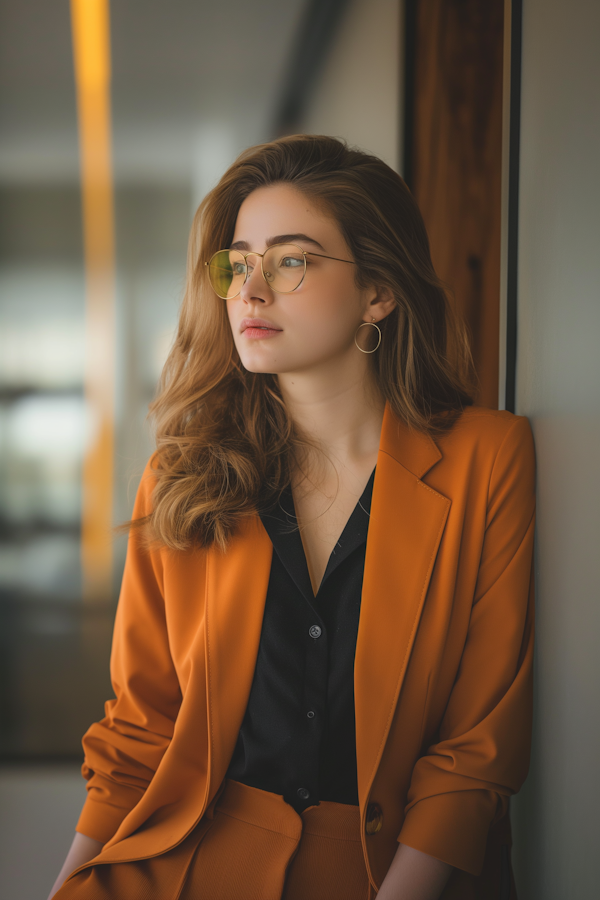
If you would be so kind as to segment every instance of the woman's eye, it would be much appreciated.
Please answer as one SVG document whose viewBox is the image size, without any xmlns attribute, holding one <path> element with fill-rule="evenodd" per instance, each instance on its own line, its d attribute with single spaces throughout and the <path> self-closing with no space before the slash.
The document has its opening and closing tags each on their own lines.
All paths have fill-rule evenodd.
<svg viewBox="0 0 600 900">
<path fill-rule="evenodd" d="M 279 264 L 283 267 L 291 268 L 305 265 L 304 264 L 304 258 L 284 257 Z"/>
<path fill-rule="evenodd" d="M 240 276 L 245 274 L 245 265 L 242 263 L 234 263 L 232 267 L 233 274 L 236 276 Z"/>
</svg>

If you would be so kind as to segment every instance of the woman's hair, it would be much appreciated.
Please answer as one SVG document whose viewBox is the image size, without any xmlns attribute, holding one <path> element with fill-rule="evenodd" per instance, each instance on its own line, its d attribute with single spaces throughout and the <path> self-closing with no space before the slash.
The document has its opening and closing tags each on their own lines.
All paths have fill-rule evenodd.
<svg viewBox="0 0 600 900">
<path fill-rule="evenodd" d="M 176 549 L 215 544 L 224 548 L 242 520 L 276 499 L 288 484 L 303 441 L 286 412 L 275 375 L 246 372 L 235 347 L 224 301 L 218 298 L 208 282 L 206 262 L 218 250 L 230 246 L 242 201 L 256 188 L 282 183 L 290 184 L 333 215 L 353 256 L 358 286 L 377 285 L 390 287 L 398 305 L 380 324 L 383 336 L 378 351 L 370 356 L 375 383 L 395 415 L 414 428 L 434 435 L 450 428 L 464 407 L 472 403 L 470 388 L 470 356 L 462 327 L 452 314 L 445 291 L 432 266 L 427 235 L 418 207 L 402 178 L 378 158 L 346 146 L 342 141 L 326 136 L 295 135 L 245 150 L 201 203 L 194 219 L 189 245 L 187 282 L 176 338 L 163 370 L 158 394 L 150 407 L 156 426 L 157 453 L 152 465 L 157 479 L 151 516 L 134 524 L 147 526 L 154 542 Z"/>
</svg>

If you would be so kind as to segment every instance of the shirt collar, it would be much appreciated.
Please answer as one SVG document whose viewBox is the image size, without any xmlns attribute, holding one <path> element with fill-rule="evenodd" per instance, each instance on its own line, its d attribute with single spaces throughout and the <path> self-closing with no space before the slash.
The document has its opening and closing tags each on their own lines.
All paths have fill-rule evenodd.
<svg viewBox="0 0 600 900">
<path fill-rule="evenodd" d="M 276 503 L 269 509 L 261 512 L 260 517 L 279 559 L 304 597 L 310 602 L 316 598 L 313 593 L 304 550 L 297 523 L 291 488 L 287 488 Z M 375 470 L 374 469 L 365 488 L 331 553 L 318 594 L 329 577 L 349 555 L 366 541 L 367 537 Z"/>
</svg>

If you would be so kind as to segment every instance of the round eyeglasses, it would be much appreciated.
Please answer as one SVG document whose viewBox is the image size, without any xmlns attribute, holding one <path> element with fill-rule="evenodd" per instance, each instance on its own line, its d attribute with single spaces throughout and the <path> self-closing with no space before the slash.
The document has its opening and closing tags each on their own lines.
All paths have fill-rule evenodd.
<svg viewBox="0 0 600 900">
<path fill-rule="evenodd" d="M 304 250 L 295 243 L 281 243 L 270 246 L 263 254 L 251 251 L 245 254 L 238 250 L 218 250 L 205 265 L 208 267 L 209 280 L 216 294 L 223 299 L 233 299 L 239 295 L 242 287 L 250 276 L 254 268 L 248 261 L 249 256 L 260 258 L 262 275 L 268 286 L 277 293 L 286 294 L 295 291 L 304 281 L 307 268 L 307 256 L 314 256 L 354 264 L 354 262 Z"/>
</svg>

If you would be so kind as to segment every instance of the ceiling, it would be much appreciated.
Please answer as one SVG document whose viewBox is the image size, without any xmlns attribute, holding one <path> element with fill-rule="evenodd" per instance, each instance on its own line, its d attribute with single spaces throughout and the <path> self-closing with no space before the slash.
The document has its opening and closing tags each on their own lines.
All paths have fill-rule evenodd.
<svg viewBox="0 0 600 900">
<path fill-rule="evenodd" d="M 114 166 L 116 182 L 191 183 L 195 194 L 202 195 L 241 148 L 270 137 L 270 127 L 281 93 L 292 50 L 308 0 L 218 0 L 119 0 L 111 4 L 112 89 Z M 75 182 L 79 178 L 76 112 L 68 0 L 0 0 L 0 184 Z"/>
</svg>

